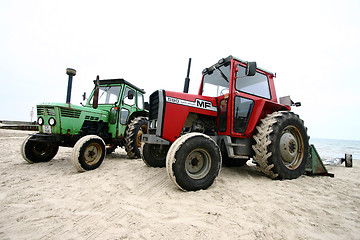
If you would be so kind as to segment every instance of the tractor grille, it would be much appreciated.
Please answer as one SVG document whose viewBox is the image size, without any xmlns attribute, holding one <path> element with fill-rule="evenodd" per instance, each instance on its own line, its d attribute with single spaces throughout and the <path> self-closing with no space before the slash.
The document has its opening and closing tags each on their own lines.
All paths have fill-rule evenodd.
<svg viewBox="0 0 360 240">
<path fill-rule="evenodd" d="M 41 106 L 37 106 L 37 114 L 38 116 L 42 115 L 55 116 L 55 111 L 54 107 L 47 107 Z"/>
<path fill-rule="evenodd" d="M 94 121 L 98 121 L 99 119 L 99 117 L 90 116 L 86 116 L 85 119 L 86 120 Z"/>
<path fill-rule="evenodd" d="M 65 108 L 61 108 L 61 116 L 64 117 L 75 118 L 79 118 L 81 114 L 81 112 L 82 111 L 73 109 Z"/>
<path fill-rule="evenodd" d="M 158 118 L 159 104 L 159 91 L 155 91 L 155 92 L 151 94 L 150 99 L 149 119 L 150 120 L 156 119 Z"/>
<path fill-rule="evenodd" d="M 163 90 L 158 90 L 151 94 L 150 97 L 149 118 L 149 122 L 148 133 L 151 134 L 156 134 L 157 136 L 161 136 L 162 134 L 162 130 L 163 120 L 165 109 L 165 91 Z"/>
</svg>

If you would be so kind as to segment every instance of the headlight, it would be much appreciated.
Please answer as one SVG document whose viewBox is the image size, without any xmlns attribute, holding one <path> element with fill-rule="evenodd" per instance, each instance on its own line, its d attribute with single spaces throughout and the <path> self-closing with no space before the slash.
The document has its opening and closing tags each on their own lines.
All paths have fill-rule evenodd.
<svg viewBox="0 0 360 240">
<path fill-rule="evenodd" d="M 41 117 L 39 117 L 37 121 L 39 125 L 43 125 L 44 123 L 44 119 Z"/>
<path fill-rule="evenodd" d="M 56 124 L 56 120 L 54 118 L 50 118 L 48 121 L 48 123 L 52 126 L 54 126 Z"/>
</svg>

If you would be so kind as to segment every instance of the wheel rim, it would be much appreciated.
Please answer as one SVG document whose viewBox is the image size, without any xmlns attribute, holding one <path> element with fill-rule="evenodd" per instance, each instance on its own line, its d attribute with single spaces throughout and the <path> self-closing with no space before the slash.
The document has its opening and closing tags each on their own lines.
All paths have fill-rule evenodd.
<svg viewBox="0 0 360 240">
<path fill-rule="evenodd" d="M 34 153 L 39 156 L 46 156 L 50 154 L 52 150 L 53 146 L 45 143 L 39 143 L 34 146 Z"/>
<path fill-rule="evenodd" d="M 304 144 L 302 136 L 299 130 L 299 129 L 294 126 L 287 126 L 282 132 L 280 140 L 280 152 L 281 158 L 283 163 L 287 168 L 292 170 L 297 168 L 302 162 L 304 154 Z"/>
<path fill-rule="evenodd" d="M 155 144 L 154 144 L 150 146 L 150 150 L 151 156 L 157 160 L 161 160 L 161 161 L 165 159 L 166 159 L 167 152 L 168 148 L 161 145 Z"/>
<path fill-rule="evenodd" d="M 84 153 L 84 160 L 87 165 L 94 165 L 101 159 L 102 153 L 102 149 L 100 145 L 96 143 L 91 143 L 86 149 Z"/>
<path fill-rule="evenodd" d="M 137 147 L 140 148 L 141 144 L 141 137 L 142 135 L 147 133 L 147 125 L 145 124 L 141 126 L 137 134 Z"/>
<path fill-rule="evenodd" d="M 206 150 L 202 149 L 196 149 L 189 153 L 185 161 L 185 169 L 188 176 L 194 179 L 201 179 L 205 177 L 210 171 L 211 167 L 211 159 L 210 155 Z"/>
</svg>

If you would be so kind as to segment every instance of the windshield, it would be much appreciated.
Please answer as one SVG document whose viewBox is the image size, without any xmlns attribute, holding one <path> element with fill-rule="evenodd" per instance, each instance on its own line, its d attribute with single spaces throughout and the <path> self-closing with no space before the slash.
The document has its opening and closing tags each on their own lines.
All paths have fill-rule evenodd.
<svg viewBox="0 0 360 240">
<path fill-rule="evenodd" d="M 212 72 L 205 75 L 204 74 L 202 93 L 205 96 L 216 97 L 229 93 L 229 89 L 230 69 L 230 64 L 226 65 L 228 66 L 222 66 Z"/>
<path fill-rule="evenodd" d="M 121 91 L 121 86 L 100 86 L 99 89 L 99 97 L 98 104 L 113 104 L 118 101 L 119 97 L 120 89 Z M 94 103 L 93 102 L 93 96 L 90 101 L 90 104 Z"/>
</svg>

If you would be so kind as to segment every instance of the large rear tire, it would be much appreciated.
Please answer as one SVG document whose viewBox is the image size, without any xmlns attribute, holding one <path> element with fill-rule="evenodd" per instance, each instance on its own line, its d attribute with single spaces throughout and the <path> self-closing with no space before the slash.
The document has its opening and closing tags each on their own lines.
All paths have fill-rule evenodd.
<svg viewBox="0 0 360 240">
<path fill-rule="evenodd" d="M 256 144 L 252 146 L 255 153 L 253 158 L 259 166 L 262 172 L 272 179 L 294 179 L 304 174 L 306 165 L 309 158 L 309 144 L 307 130 L 299 116 L 291 112 L 285 111 L 280 111 L 268 115 L 262 120 L 260 125 L 256 127 L 257 131 L 254 137 Z"/>
<path fill-rule="evenodd" d="M 40 142 L 32 140 L 33 135 L 29 135 L 24 141 L 21 147 L 21 152 L 22 156 L 28 163 L 32 163 L 47 162 L 54 158 L 58 151 L 59 147 L 57 144 L 53 144 L 45 142 Z"/>
<path fill-rule="evenodd" d="M 141 137 L 142 135 L 147 133 L 148 126 L 148 122 L 146 118 L 147 117 L 137 117 L 130 122 L 126 131 L 125 144 L 125 149 L 129 158 L 140 158 L 141 156 L 140 150 L 141 144 Z"/>
<path fill-rule="evenodd" d="M 73 149 L 72 156 L 71 158 L 73 166 L 80 172 L 91 170 L 93 170 L 99 167 L 105 158 L 106 146 L 103 140 L 99 137 L 95 135 L 88 135 L 79 139 L 76 143 Z"/>
<path fill-rule="evenodd" d="M 170 178 L 179 189 L 186 191 L 194 191 L 202 189 L 206 189 L 211 186 L 218 175 L 221 168 L 222 162 L 221 151 L 217 144 L 210 137 L 200 133 L 189 133 L 181 137 L 172 144 L 167 154 L 166 161 L 167 172 Z"/>
<path fill-rule="evenodd" d="M 142 154 L 142 158 L 144 162 L 147 166 L 154 167 L 165 167 L 166 165 L 166 156 L 170 146 L 169 145 L 149 144 L 145 143 L 147 144 L 142 144 L 142 148 L 141 150 Z"/>
</svg>

